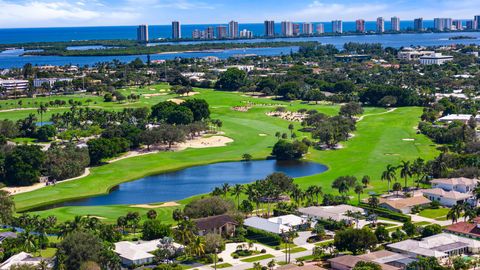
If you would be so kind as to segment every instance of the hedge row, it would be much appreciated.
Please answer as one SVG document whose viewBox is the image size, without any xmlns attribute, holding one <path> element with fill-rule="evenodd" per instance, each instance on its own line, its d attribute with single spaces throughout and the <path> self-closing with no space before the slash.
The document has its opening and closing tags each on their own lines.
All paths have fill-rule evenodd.
<svg viewBox="0 0 480 270">
<path fill-rule="evenodd" d="M 282 239 L 279 235 L 261 230 L 253 228 L 248 227 L 247 230 L 246 237 L 251 240 L 270 246 L 277 246 L 281 244 Z"/>
<path fill-rule="evenodd" d="M 363 208 L 369 212 L 370 212 L 374 213 L 381 217 L 387 218 L 403 222 L 411 221 L 411 217 L 407 215 L 400 213 L 391 211 L 387 209 L 379 207 L 375 208 L 373 208 L 369 205 L 365 203 L 361 203 L 360 202 L 359 207 Z"/>
</svg>

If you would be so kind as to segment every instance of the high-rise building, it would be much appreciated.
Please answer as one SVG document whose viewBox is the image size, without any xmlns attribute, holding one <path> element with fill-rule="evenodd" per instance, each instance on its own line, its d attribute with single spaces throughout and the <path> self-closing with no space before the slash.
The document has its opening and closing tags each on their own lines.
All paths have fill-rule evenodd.
<svg viewBox="0 0 480 270">
<path fill-rule="evenodd" d="M 378 17 L 376 21 L 376 32 L 379 33 L 383 33 L 385 30 L 385 22 L 383 17 Z"/>
<path fill-rule="evenodd" d="M 423 18 L 418 18 L 414 19 L 414 31 L 424 31 L 424 29 Z"/>
<path fill-rule="evenodd" d="M 438 31 L 443 31 L 447 30 L 448 31 L 452 29 L 452 19 L 450 18 L 434 18 L 434 29 Z"/>
<path fill-rule="evenodd" d="M 205 33 L 205 37 L 203 38 L 208 39 L 214 39 L 215 37 L 215 31 L 214 27 L 210 26 L 206 28 Z"/>
<path fill-rule="evenodd" d="M 343 24 L 341 20 L 335 20 L 333 21 L 332 22 L 332 32 L 335 33 L 343 33 Z"/>
<path fill-rule="evenodd" d="M 452 23 L 453 29 L 456 30 L 463 30 L 463 24 L 462 20 L 453 20 Z"/>
<path fill-rule="evenodd" d="M 391 18 L 391 29 L 392 31 L 396 31 L 396 32 L 400 31 L 400 18 L 399 18 L 395 16 Z"/>
<path fill-rule="evenodd" d="M 176 21 L 173 21 L 172 24 L 172 38 L 175 39 L 180 39 L 181 37 L 181 27 L 180 22 Z"/>
<path fill-rule="evenodd" d="M 476 15 L 475 17 L 474 15 L 474 29 L 479 30 L 480 30 L 480 15 Z"/>
<path fill-rule="evenodd" d="M 360 33 L 364 33 L 365 31 L 365 20 L 363 19 L 360 19 L 356 20 L 356 31 Z"/>
<path fill-rule="evenodd" d="M 217 33 L 216 38 L 219 39 L 224 39 L 228 37 L 228 31 L 226 26 L 223 26 L 221 25 L 216 27 Z"/>
<path fill-rule="evenodd" d="M 202 35 L 200 30 L 198 29 L 194 29 L 192 32 L 192 38 L 194 39 L 198 39 L 202 38 Z"/>
<path fill-rule="evenodd" d="M 300 24 L 296 23 L 293 23 L 293 35 L 295 36 L 299 36 L 300 34 Z"/>
<path fill-rule="evenodd" d="M 265 31 L 264 32 L 266 37 L 274 37 L 275 35 L 275 25 L 274 21 L 268 21 L 268 20 L 264 22 L 264 27 Z"/>
<path fill-rule="evenodd" d="M 324 28 L 324 24 L 322 23 L 320 23 L 316 25 L 316 33 L 319 34 L 324 34 L 325 32 Z"/>
<path fill-rule="evenodd" d="M 240 37 L 243 38 L 253 38 L 253 32 L 246 29 L 243 29 L 240 33 Z"/>
<path fill-rule="evenodd" d="M 146 24 L 144 25 L 139 25 L 137 29 L 137 41 L 142 42 L 148 42 L 149 38 L 148 25 Z"/>
<path fill-rule="evenodd" d="M 232 22 L 229 22 L 229 37 L 232 38 L 238 38 L 239 34 L 239 31 L 238 22 L 234 21 L 230 21 Z"/>
<path fill-rule="evenodd" d="M 282 22 L 281 23 L 281 32 L 282 36 L 293 36 L 293 23 L 288 21 L 284 21 Z"/>
<path fill-rule="evenodd" d="M 474 21 L 470 20 L 467 20 L 466 23 L 466 29 L 468 30 L 472 30 L 476 29 L 474 27 Z"/>
<path fill-rule="evenodd" d="M 305 35 L 312 35 L 313 33 L 313 24 L 308 22 L 304 22 L 306 23 L 303 23 L 302 29 L 302 33 Z"/>
</svg>

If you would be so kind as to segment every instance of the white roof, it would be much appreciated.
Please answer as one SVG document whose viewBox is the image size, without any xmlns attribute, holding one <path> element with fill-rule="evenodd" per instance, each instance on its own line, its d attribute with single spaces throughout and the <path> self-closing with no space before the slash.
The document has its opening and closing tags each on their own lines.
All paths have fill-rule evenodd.
<svg viewBox="0 0 480 270">
<path fill-rule="evenodd" d="M 458 243 L 467 245 L 471 248 L 476 248 L 480 247 L 480 241 L 475 240 L 457 236 L 452 234 L 446 233 L 442 233 L 440 234 L 431 236 L 425 238 L 420 241 L 410 239 L 403 241 L 387 245 L 387 247 L 403 251 L 406 253 L 411 253 L 423 256 L 430 257 L 434 257 L 439 258 L 449 256 L 444 252 L 435 249 L 441 249 L 441 247 Z"/>
<path fill-rule="evenodd" d="M 473 195 L 470 193 L 462 193 L 454 190 L 448 191 L 446 191 L 440 188 L 431 188 L 433 189 L 428 189 L 422 190 L 422 193 L 428 195 L 442 197 L 458 201 L 459 200 L 463 200 L 471 198 Z"/>
<path fill-rule="evenodd" d="M 288 226 L 298 226 L 306 223 L 306 218 L 304 218 L 291 214 L 287 215 L 269 218 L 268 221 L 276 223 L 281 224 Z"/>
<path fill-rule="evenodd" d="M 121 257 L 132 261 L 150 258 L 152 258 L 155 256 L 149 253 L 157 250 L 160 243 L 159 239 L 155 240 L 136 243 L 125 241 L 115 243 L 115 252 Z M 173 245 L 177 247 L 181 246 L 175 243 Z"/>
<path fill-rule="evenodd" d="M 289 226 L 270 221 L 266 219 L 258 217 L 251 217 L 244 220 L 244 225 L 250 227 L 258 229 L 277 234 L 281 234 L 282 233 L 290 230 L 291 229 Z"/>
<path fill-rule="evenodd" d="M 328 219 L 330 218 L 337 221 L 343 220 L 347 220 L 349 218 L 345 215 L 347 211 L 364 213 L 364 209 L 344 204 L 343 205 L 331 206 L 323 206 L 321 207 L 317 206 L 313 206 L 305 208 L 300 208 L 299 211 L 301 213 L 309 216 L 313 216 L 317 218 Z"/>
<path fill-rule="evenodd" d="M 431 180 L 431 183 L 439 184 L 456 185 L 461 185 L 470 186 L 475 185 L 480 181 L 476 179 L 467 178 L 463 177 L 458 177 L 460 178 L 442 178 Z"/>
<path fill-rule="evenodd" d="M 438 119 L 440 121 L 455 121 L 453 120 L 467 121 L 473 116 L 469 114 L 451 114 L 446 116 L 445 116 Z M 474 117 L 477 119 L 478 119 L 478 117 Z"/>
<path fill-rule="evenodd" d="M 34 258 L 31 254 L 23 252 L 20 253 L 15 255 L 14 255 L 1 264 L 0 265 L 0 270 L 9 270 L 12 266 L 17 265 L 37 265 L 40 263 L 41 259 L 37 258 Z"/>
</svg>

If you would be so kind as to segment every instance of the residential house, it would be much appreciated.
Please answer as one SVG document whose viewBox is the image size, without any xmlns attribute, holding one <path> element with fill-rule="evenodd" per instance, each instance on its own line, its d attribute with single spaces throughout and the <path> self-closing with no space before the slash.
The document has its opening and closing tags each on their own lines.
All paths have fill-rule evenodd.
<svg viewBox="0 0 480 270">
<path fill-rule="evenodd" d="M 420 241 L 410 239 L 403 241 L 387 245 L 388 249 L 394 252 L 401 253 L 413 258 L 420 257 L 434 257 L 438 259 L 445 259 L 451 256 L 455 256 L 467 253 L 478 253 L 480 250 L 480 241 L 475 240 L 462 237 L 448 233 L 439 234 L 424 238 Z"/>
<path fill-rule="evenodd" d="M 244 220 L 244 224 L 245 226 L 257 229 L 276 234 L 281 234 L 283 233 L 291 230 L 291 227 L 283 224 L 281 223 L 274 222 L 267 219 L 262 218 L 254 216 L 255 217 L 251 217 Z"/>
<path fill-rule="evenodd" d="M 470 193 L 462 193 L 457 191 L 451 190 L 453 191 L 446 191 L 440 188 L 433 188 L 431 189 L 427 189 L 422 191 L 425 197 L 432 201 L 438 201 L 441 205 L 449 207 L 453 206 L 457 204 L 461 204 L 465 202 L 472 202 L 472 194 Z"/>
<path fill-rule="evenodd" d="M 17 234 L 13 232 L 1 232 L 0 235 L 0 245 L 5 239 L 10 238 L 17 238 Z"/>
<path fill-rule="evenodd" d="M 300 266 L 293 264 L 288 264 L 286 265 L 280 266 L 275 270 L 327 270 L 324 268 L 322 268 L 317 265 L 313 264 L 308 264 Z"/>
<path fill-rule="evenodd" d="M 361 214 L 365 214 L 365 211 L 361 208 L 348 205 L 337 205 L 335 206 L 313 206 L 305 208 L 300 208 L 298 211 L 302 214 L 308 217 L 318 219 L 325 219 L 323 220 L 332 219 L 336 221 L 347 220 L 351 219 L 347 215 L 348 212 L 360 212 Z"/>
<path fill-rule="evenodd" d="M 269 218 L 268 221 L 272 222 L 285 225 L 290 227 L 294 229 L 299 229 L 306 228 L 308 225 L 308 219 L 305 217 L 301 217 L 291 214 L 287 215 Z"/>
<path fill-rule="evenodd" d="M 444 227 L 444 231 L 450 233 L 464 237 L 480 240 L 480 217 L 476 217 L 472 222 L 458 222 L 454 224 L 450 225 L 445 228 Z"/>
<path fill-rule="evenodd" d="M 472 115 L 468 114 L 449 114 L 449 115 L 439 118 L 438 121 L 443 122 L 449 123 L 455 121 L 459 121 L 465 123 L 466 123 L 471 119 Z M 480 120 L 480 116 L 475 116 L 475 119 L 478 123 Z"/>
<path fill-rule="evenodd" d="M 369 262 L 375 262 L 370 258 L 375 256 L 371 255 L 370 257 L 366 257 L 349 255 L 343 255 L 345 256 L 340 256 L 327 260 L 330 264 L 331 269 L 336 270 L 350 270 L 354 268 L 357 263 L 362 261 Z M 376 263 L 380 266 L 382 270 L 400 270 L 401 268 L 383 263 L 381 262 L 376 262 Z M 397 253 L 389 252 L 392 254 L 396 254 Z"/>
<path fill-rule="evenodd" d="M 29 253 L 21 252 L 15 255 L 14 255 L 2 263 L 0 265 L 0 270 L 8 270 L 13 266 L 20 266 L 25 265 L 32 266 L 36 266 L 40 265 L 41 261 L 45 259 L 37 257 L 34 257 Z"/>
<path fill-rule="evenodd" d="M 122 265 L 126 266 L 139 265 L 143 265 L 148 264 L 153 262 L 155 256 L 151 253 L 158 249 L 158 245 L 160 244 L 160 240 L 158 239 L 156 240 L 146 241 L 132 242 L 124 241 L 115 243 L 115 251 L 119 256 L 121 260 Z M 174 243 L 173 245 L 177 247 L 177 248 L 182 247 L 178 244 Z"/>
<path fill-rule="evenodd" d="M 198 235 L 202 236 L 211 233 L 220 234 L 224 236 L 233 236 L 235 232 L 236 227 L 238 224 L 231 216 L 227 215 L 217 215 L 219 216 L 214 216 L 198 219 L 194 221 L 196 224 L 198 231 Z"/>
<path fill-rule="evenodd" d="M 409 214 L 414 206 L 424 206 L 430 204 L 431 202 L 430 200 L 420 194 L 419 195 L 410 197 L 397 197 L 379 198 L 379 206 L 393 211 L 405 214 Z"/>
<path fill-rule="evenodd" d="M 453 191 L 451 190 L 457 191 L 463 193 L 467 193 L 472 192 L 474 188 L 475 188 L 479 181 L 478 179 L 473 179 L 462 177 L 458 178 L 449 178 L 435 179 L 431 181 L 432 187 L 435 188 L 440 188 L 447 191 Z"/>
</svg>

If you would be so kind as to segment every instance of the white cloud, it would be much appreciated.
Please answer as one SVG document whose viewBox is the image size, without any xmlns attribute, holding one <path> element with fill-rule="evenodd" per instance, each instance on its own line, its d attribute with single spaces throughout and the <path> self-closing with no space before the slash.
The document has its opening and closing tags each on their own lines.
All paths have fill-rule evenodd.
<svg viewBox="0 0 480 270">
<path fill-rule="evenodd" d="M 285 19 L 292 20 L 319 21 L 323 21 L 336 19 L 349 20 L 354 20 L 360 18 L 369 19 L 376 18 L 378 14 L 388 9 L 388 5 L 380 3 L 356 3 L 346 4 L 327 2 L 315 0 L 306 7 L 296 12 L 293 12 L 287 15 Z"/>
<path fill-rule="evenodd" d="M 186 0 L 161 0 L 163 1 L 158 1 L 155 6 L 157 8 L 171 8 L 184 10 L 201 9 L 212 9 L 216 8 L 211 4 L 208 4 L 203 2 L 199 2 Z"/>
</svg>

